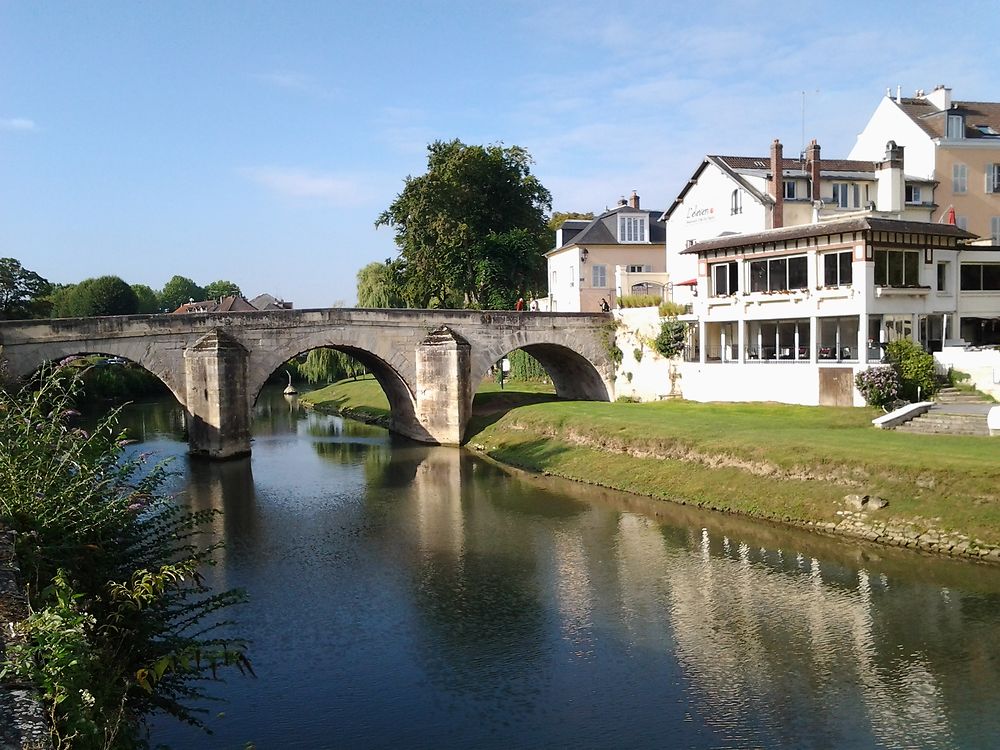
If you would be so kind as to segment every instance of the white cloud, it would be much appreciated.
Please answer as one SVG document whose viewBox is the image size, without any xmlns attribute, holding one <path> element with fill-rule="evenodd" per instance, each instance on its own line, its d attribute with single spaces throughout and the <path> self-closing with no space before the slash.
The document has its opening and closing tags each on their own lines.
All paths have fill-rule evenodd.
<svg viewBox="0 0 1000 750">
<path fill-rule="evenodd" d="M 372 192 L 359 178 L 298 168 L 258 167 L 239 170 L 240 174 L 251 181 L 276 193 L 291 197 L 317 200 L 340 206 L 355 206 L 367 203 L 372 199 Z"/>
<path fill-rule="evenodd" d="M 24 132 L 32 132 L 37 130 L 36 124 L 32 119 L 16 117 L 12 118 L 0 119 L 0 130 Z"/>
</svg>

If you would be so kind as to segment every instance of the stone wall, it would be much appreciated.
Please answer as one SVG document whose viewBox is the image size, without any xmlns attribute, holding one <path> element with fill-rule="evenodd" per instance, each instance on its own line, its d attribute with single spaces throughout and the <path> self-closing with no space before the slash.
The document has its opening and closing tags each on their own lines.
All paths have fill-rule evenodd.
<svg viewBox="0 0 1000 750">
<path fill-rule="evenodd" d="M 49 750 L 51 746 L 49 731 L 42 706 L 37 697 L 36 690 L 31 686 L 5 679 L 0 681 L 0 750 Z M 13 624 L 27 616 L 28 610 L 26 598 L 20 585 L 19 572 L 14 555 L 14 533 L 0 528 L 0 661 L 4 660 L 6 646 L 12 642 Z"/>
</svg>

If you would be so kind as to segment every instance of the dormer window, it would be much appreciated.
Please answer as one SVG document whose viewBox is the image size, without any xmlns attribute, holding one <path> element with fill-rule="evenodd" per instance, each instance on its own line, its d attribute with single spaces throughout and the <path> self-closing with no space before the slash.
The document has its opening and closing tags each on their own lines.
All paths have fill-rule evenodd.
<svg viewBox="0 0 1000 750">
<path fill-rule="evenodd" d="M 784 198 L 788 200 L 792 200 L 796 199 L 796 182 L 793 180 L 788 180 L 783 183 L 783 190 Z"/>
<path fill-rule="evenodd" d="M 960 139 L 964 138 L 965 132 L 965 126 L 964 117 L 961 115 L 953 115 L 949 114 L 947 117 L 947 132 L 946 134 L 948 139 Z"/>
<path fill-rule="evenodd" d="M 648 216 L 642 215 L 620 215 L 618 225 L 618 239 L 619 243 L 635 243 L 646 242 Z"/>
</svg>

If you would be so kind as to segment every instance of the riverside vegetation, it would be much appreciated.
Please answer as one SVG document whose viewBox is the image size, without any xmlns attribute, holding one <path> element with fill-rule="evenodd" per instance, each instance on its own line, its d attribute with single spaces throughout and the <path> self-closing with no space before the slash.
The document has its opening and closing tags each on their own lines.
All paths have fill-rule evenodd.
<svg viewBox="0 0 1000 750">
<path fill-rule="evenodd" d="M 198 537 L 217 511 L 188 512 L 159 491 L 166 468 L 147 463 L 149 457 L 129 452 L 114 411 L 89 430 L 79 426 L 74 401 L 81 387 L 80 379 L 63 373 L 43 375 L 39 382 L 16 391 L 0 391 L 0 523 L 17 532 L 16 552 L 26 585 L 31 612 L 8 647 L 0 675 L 38 685 L 48 712 L 54 748 L 145 748 L 141 730 L 148 715 L 158 711 L 200 725 L 198 703 L 207 697 L 204 684 L 226 666 L 250 672 L 245 642 L 221 636 L 225 609 L 244 600 L 237 590 L 212 593 L 205 584 L 199 571 L 211 561 L 214 546 L 200 544 Z"/>
<path fill-rule="evenodd" d="M 676 502 L 922 548 L 918 536 L 955 540 L 956 554 L 971 554 L 1000 545 L 1000 471 L 996 443 L 986 438 L 918 435 L 872 429 L 870 420 L 882 412 L 867 408 L 798 406 L 769 403 L 701 403 L 678 401 L 643 403 L 568 402 L 556 400 L 549 385 L 510 382 L 502 395 L 494 384 L 484 384 L 476 396 L 467 436 L 468 445 L 496 460 L 515 467 Z M 388 404 L 377 382 L 370 380 L 337 383 L 302 397 L 312 406 L 378 422 L 388 419 Z M 877 495 L 888 500 L 890 506 L 864 515 L 870 523 L 860 527 L 857 515 L 849 513 L 843 499 L 849 494 Z M 909 530 L 904 534 L 871 532 L 884 527 Z M 952 548 L 951 543 L 933 549 Z"/>
</svg>

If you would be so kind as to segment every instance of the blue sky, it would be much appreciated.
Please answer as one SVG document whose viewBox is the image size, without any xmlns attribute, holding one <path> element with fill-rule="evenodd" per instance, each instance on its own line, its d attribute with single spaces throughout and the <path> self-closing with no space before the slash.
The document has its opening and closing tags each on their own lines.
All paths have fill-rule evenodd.
<svg viewBox="0 0 1000 750">
<path fill-rule="evenodd" d="M 599 2 L 277 2 L 0 2 L 0 256 L 13 256 L 52 281 L 69 282 L 109 272 L 157 288 L 177 272 L 204 283 L 221 278 L 233 280 L 250 296 L 266 291 L 308 308 L 354 301 L 355 274 L 363 264 L 395 255 L 391 231 L 374 229 L 374 220 L 401 189 L 404 176 L 424 171 L 426 143 L 436 139 L 524 145 L 536 160 L 534 171 L 553 193 L 555 210 L 601 210 L 635 188 L 648 208 L 666 207 L 706 153 L 765 154 L 775 136 L 794 154 L 802 144 L 802 91 L 806 92 L 805 138 L 818 138 L 825 157 L 844 157 L 888 86 L 902 85 L 905 94 L 947 83 L 960 100 L 998 100 L 1000 7 L 992 0 L 976 0 L 950 5 L 937 2 L 722 2 L 638 4 Z"/>
</svg>

